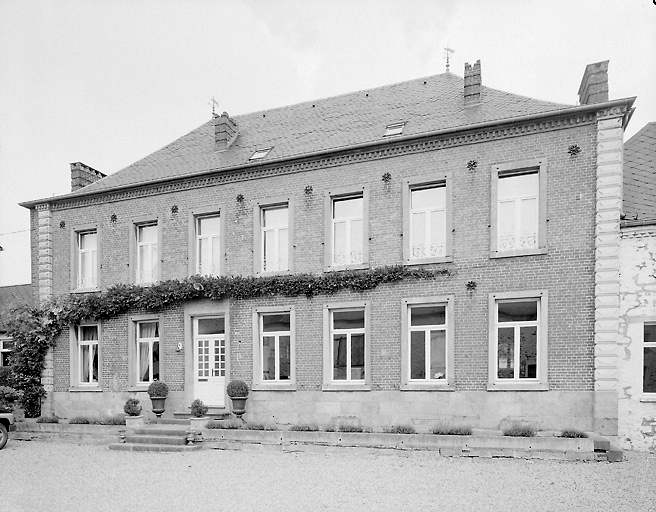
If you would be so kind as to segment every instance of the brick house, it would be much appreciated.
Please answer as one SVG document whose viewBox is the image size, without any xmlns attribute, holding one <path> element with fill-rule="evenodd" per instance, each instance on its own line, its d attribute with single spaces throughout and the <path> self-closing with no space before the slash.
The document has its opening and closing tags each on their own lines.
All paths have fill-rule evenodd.
<svg viewBox="0 0 656 512">
<path fill-rule="evenodd" d="M 449 271 L 430 279 L 408 279 L 364 292 L 343 291 L 306 298 L 273 295 L 262 299 L 195 300 L 161 311 L 132 311 L 101 322 L 92 319 L 61 334 L 43 375 L 50 395 L 46 407 L 60 416 L 118 414 L 126 398 L 135 395 L 148 407 L 144 388 L 157 377 L 171 386 L 166 413 L 187 412 L 193 398 L 201 398 L 216 412 L 226 407 L 225 384 L 233 378 L 243 379 L 252 387 L 246 419 L 283 424 L 354 422 L 373 427 L 412 423 L 422 430 L 441 420 L 463 421 L 491 429 L 513 420 L 530 421 L 543 428 L 573 427 L 612 434 L 617 431 L 617 351 L 622 139 L 634 99 L 608 100 L 607 61 L 587 66 L 579 91 L 580 106 L 563 105 L 519 96 L 482 86 L 480 62 L 465 66 L 465 79 L 450 73 L 231 118 L 226 112 L 125 169 L 106 177 L 84 164 L 72 164 L 72 193 L 22 204 L 31 209 L 33 281 L 40 300 L 67 294 L 95 293 L 117 283 L 149 284 L 198 274 L 251 276 L 317 274 L 355 269 L 364 273 L 390 265 Z"/>
<path fill-rule="evenodd" d="M 620 357 L 618 395 L 619 404 L 619 441 L 627 448 L 656 451 L 656 121 L 645 126 L 625 143 L 623 211 L 624 215 L 621 224 L 620 315 L 619 357 Z"/>
</svg>

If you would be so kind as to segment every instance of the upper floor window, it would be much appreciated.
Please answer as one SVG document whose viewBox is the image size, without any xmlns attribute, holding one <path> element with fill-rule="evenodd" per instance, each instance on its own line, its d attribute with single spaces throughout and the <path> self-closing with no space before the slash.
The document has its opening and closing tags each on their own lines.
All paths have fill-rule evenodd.
<svg viewBox="0 0 656 512">
<path fill-rule="evenodd" d="M 656 323 L 646 323 L 644 326 L 643 349 L 643 393 L 656 393 Z"/>
<path fill-rule="evenodd" d="M 364 246 L 363 205 L 363 196 L 357 197 L 337 198 L 332 201 L 332 265 L 337 266 L 344 266 L 363 263 L 363 250 Z"/>
<path fill-rule="evenodd" d="M 492 210 L 492 227 L 491 256 L 509 256 L 540 253 L 546 251 L 546 165 L 541 161 L 504 165 L 495 167 L 492 173 L 492 193 L 493 197 Z"/>
<path fill-rule="evenodd" d="M 96 231 L 91 231 L 87 232 L 81 232 L 77 234 L 78 240 L 78 257 L 77 288 L 81 289 L 90 288 L 96 288 L 98 283 L 97 276 L 98 252 L 98 236 Z"/>
<path fill-rule="evenodd" d="M 136 360 L 137 384 L 145 384 L 160 379 L 160 366 L 159 321 L 156 320 L 136 322 Z"/>
<path fill-rule="evenodd" d="M 221 271 L 221 217 L 217 214 L 205 216 L 196 217 L 196 273 L 202 275 L 220 275 Z"/>
<path fill-rule="evenodd" d="M 136 225 L 136 232 L 137 258 L 136 283 L 151 283 L 157 281 L 159 273 L 158 224 L 147 224 L 145 225 Z"/>
<path fill-rule="evenodd" d="M 265 207 L 260 210 L 261 218 L 260 222 L 261 228 L 260 238 L 261 242 L 260 254 L 262 267 L 261 272 L 272 272 L 289 270 L 289 209 L 287 204 L 277 206 Z"/>
</svg>

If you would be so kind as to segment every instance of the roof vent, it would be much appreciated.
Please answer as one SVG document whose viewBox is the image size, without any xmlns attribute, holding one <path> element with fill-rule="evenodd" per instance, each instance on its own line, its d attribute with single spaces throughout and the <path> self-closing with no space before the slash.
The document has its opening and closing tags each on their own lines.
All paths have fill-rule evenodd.
<svg viewBox="0 0 656 512">
<path fill-rule="evenodd" d="M 481 88 L 482 83 L 481 74 L 481 67 L 480 60 L 477 60 L 475 64 L 472 67 L 469 63 L 465 63 L 464 84 L 464 102 L 465 106 L 480 104 L 481 98 Z"/>
<path fill-rule="evenodd" d="M 221 116 L 215 115 L 214 119 L 215 127 L 215 140 L 216 150 L 226 150 L 238 135 L 238 129 L 237 125 L 225 111 Z"/>
<path fill-rule="evenodd" d="M 269 153 L 272 148 L 273 147 L 271 147 L 263 149 L 257 150 L 249 157 L 249 161 L 258 160 L 264 158 Z"/>
<path fill-rule="evenodd" d="M 401 123 L 397 123 L 388 125 L 385 130 L 384 135 L 384 137 L 394 136 L 397 135 L 401 135 L 404 129 L 404 125 L 407 123 L 403 122 Z"/>
</svg>

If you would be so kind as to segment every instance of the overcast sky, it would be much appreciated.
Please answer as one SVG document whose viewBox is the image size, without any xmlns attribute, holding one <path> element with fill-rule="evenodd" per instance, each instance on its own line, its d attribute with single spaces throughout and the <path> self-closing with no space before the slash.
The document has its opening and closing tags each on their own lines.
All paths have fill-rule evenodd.
<svg viewBox="0 0 656 512">
<path fill-rule="evenodd" d="M 210 98 L 218 100 L 220 113 L 241 114 L 445 72 L 444 46 L 452 47 L 451 71 L 462 76 L 465 63 L 481 59 L 483 84 L 517 94 L 574 105 L 585 64 L 609 59 L 610 99 L 637 96 L 636 111 L 627 132 L 628 137 L 656 117 L 656 6 L 652 0 L 469 0 L 242 0 L 60 1 L 0 0 L 0 247 L 0 286 L 29 282 L 29 213 L 16 203 L 70 192 L 69 163 L 80 161 L 106 174 L 113 173 L 205 123 L 211 116 Z"/>
</svg>

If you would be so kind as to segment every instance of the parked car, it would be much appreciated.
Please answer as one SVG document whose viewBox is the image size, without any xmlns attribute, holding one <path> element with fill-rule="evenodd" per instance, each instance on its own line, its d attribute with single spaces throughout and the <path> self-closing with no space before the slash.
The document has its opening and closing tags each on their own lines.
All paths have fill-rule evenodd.
<svg viewBox="0 0 656 512">
<path fill-rule="evenodd" d="M 15 418 L 12 412 L 4 409 L 0 409 L 0 450 L 5 446 L 8 440 L 8 431 L 14 429 Z"/>
</svg>

